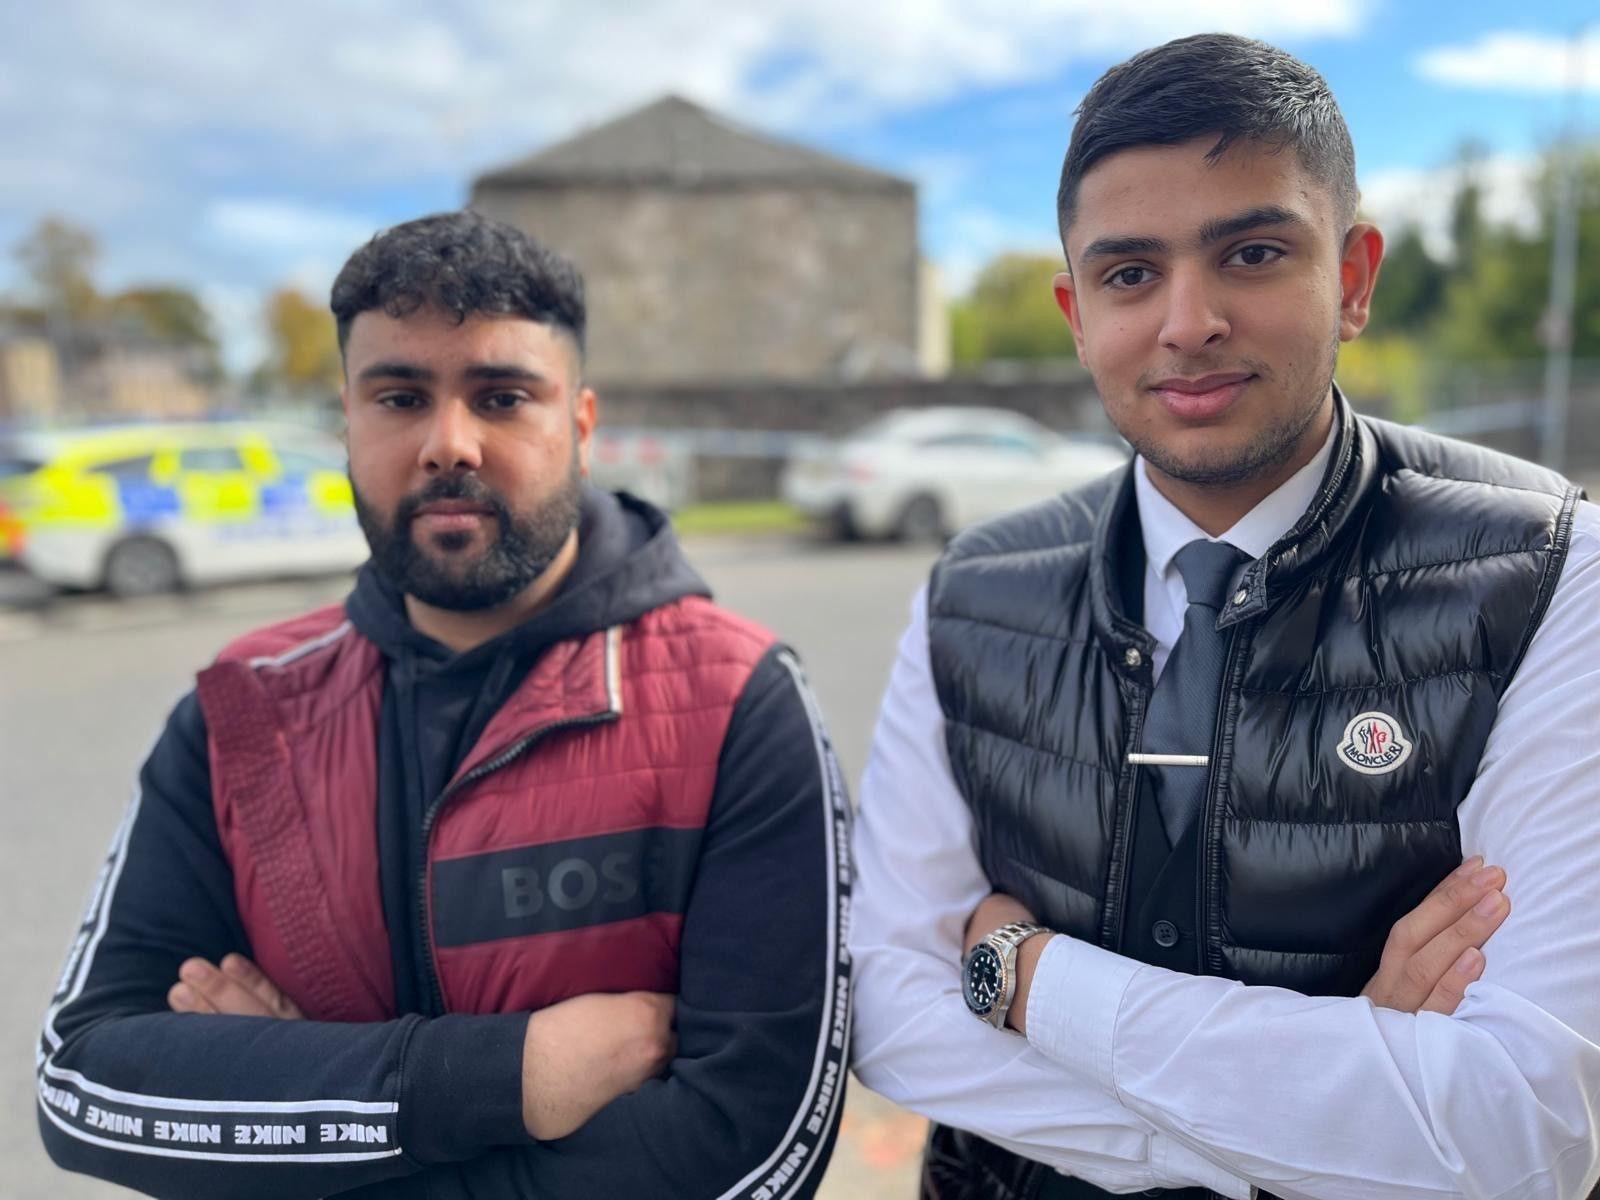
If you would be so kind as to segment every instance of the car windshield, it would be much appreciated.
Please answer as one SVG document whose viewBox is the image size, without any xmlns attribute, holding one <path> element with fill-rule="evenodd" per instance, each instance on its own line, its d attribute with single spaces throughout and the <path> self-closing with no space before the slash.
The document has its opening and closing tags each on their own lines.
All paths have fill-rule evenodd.
<svg viewBox="0 0 1600 1200">
<path fill-rule="evenodd" d="M 877 417 L 847 435 L 843 440 L 849 443 L 857 443 L 884 440 L 897 434 L 905 424 L 907 413 L 890 412 Z"/>
<path fill-rule="evenodd" d="M 0 449 L 0 479 L 31 473 L 40 469 L 45 465 L 44 461 L 39 459 L 10 453 Z"/>
</svg>

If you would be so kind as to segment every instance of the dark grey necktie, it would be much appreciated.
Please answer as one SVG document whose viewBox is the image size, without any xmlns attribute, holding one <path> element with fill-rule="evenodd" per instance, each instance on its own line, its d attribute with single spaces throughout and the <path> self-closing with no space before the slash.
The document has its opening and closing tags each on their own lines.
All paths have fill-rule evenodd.
<svg viewBox="0 0 1600 1200">
<path fill-rule="evenodd" d="M 1216 625 L 1235 572 L 1249 557 L 1228 543 L 1196 540 L 1179 549 L 1173 561 L 1184 580 L 1189 598 L 1182 629 L 1153 693 L 1142 734 L 1141 754 L 1209 756 L 1212 747 L 1221 681 L 1230 631 L 1217 632 Z M 1201 808 L 1209 772 L 1207 765 L 1145 765 L 1171 844 L 1175 845 Z"/>
</svg>

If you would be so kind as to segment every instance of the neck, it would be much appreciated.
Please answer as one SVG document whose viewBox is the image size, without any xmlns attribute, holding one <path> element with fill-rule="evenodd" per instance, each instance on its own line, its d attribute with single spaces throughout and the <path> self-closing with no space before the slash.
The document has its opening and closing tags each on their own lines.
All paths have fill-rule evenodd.
<svg viewBox="0 0 1600 1200">
<path fill-rule="evenodd" d="M 439 608 L 427 604 L 408 594 L 403 598 L 408 618 L 414 628 L 459 654 L 474 648 L 525 622 L 546 607 L 571 571 L 578 555 L 578 534 L 575 528 L 550 564 L 527 588 L 508 601 L 491 609 L 466 612 Z"/>
<path fill-rule="evenodd" d="M 1323 445 L 1332 427 L 1335 410 L 1330 397 L 1298 441 L 1289 456 L 1262 473 L 1232 484 L 1198 484 L 1168 476 L 1146 460 L 1145 467 L 1151 482 L 1161 494 L 1210 537 L 1219 537 L 1312 460 Z"/>
</svg>

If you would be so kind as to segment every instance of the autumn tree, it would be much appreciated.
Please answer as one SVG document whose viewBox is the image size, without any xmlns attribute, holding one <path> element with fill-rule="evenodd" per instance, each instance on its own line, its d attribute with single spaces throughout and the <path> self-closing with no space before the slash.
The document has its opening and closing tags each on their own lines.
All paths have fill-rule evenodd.
<svg viewBox="0 0 1600 1200">
<path fill-rule="evenodd" d="M 267 373 L 282 384 L 297 391 L 337 391 L 343 376 L 334 320 L 326 307 L 315 302 L 298 289 L 283 287 L 274 292 L 268 300 L 266 314 L 271 343 L 271 352 Z"/>
<path fill-rule="evenodd" d="M 1049 255 L 1010 253 L 997 257 L 981 270 L 968 296 L 952 307 L 952 357 L 956 363 L 968 365 L 995 359 L 1073 358 L 1074 349 L 1070 330 L 1055 303 L 1051 280 L 1062 268 L 1059 257 Z"/>
<path fill-rule="evenodd" d="M 35 289 L 37 300 L 44 312 L 54 318 L 76 321 L 95 316 L 101 307 L 101 299 L 92 277 L 100 250 L 93 234 L 61 218 L 50 216 L 43 219 L 13 247 L 14 256 Z"/>
</svg>

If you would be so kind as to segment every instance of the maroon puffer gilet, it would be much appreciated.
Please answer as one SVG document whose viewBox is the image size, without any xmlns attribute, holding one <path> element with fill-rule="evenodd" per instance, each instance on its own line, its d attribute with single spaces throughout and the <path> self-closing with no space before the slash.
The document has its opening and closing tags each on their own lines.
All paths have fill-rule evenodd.
<svg viewBox="0 0 1600 1200">
<path fill-rule="evenodd" d="M 733 707 L 773 635 L 699 597 L 687 596 L 629 623 L 553 645 L 490 722 L 433 810 L 420 903 L 444 1012 L 479 1013 L 533 1010 L 585 992 L 677 991 L 681 918 L 715 784 L 718 759 Z M 391 957 L 380 892 L 376 811 L 379 713 L 384 682 L 382 653 L 332 607 L 241 637 L 199 676 L 198 694 L 207 721 L 215 813 L 223 848 L 233 868 L 237 903 L 258 964 L 313 1020 L 370 1021 L 396 1016 Z"/>
</svg>

